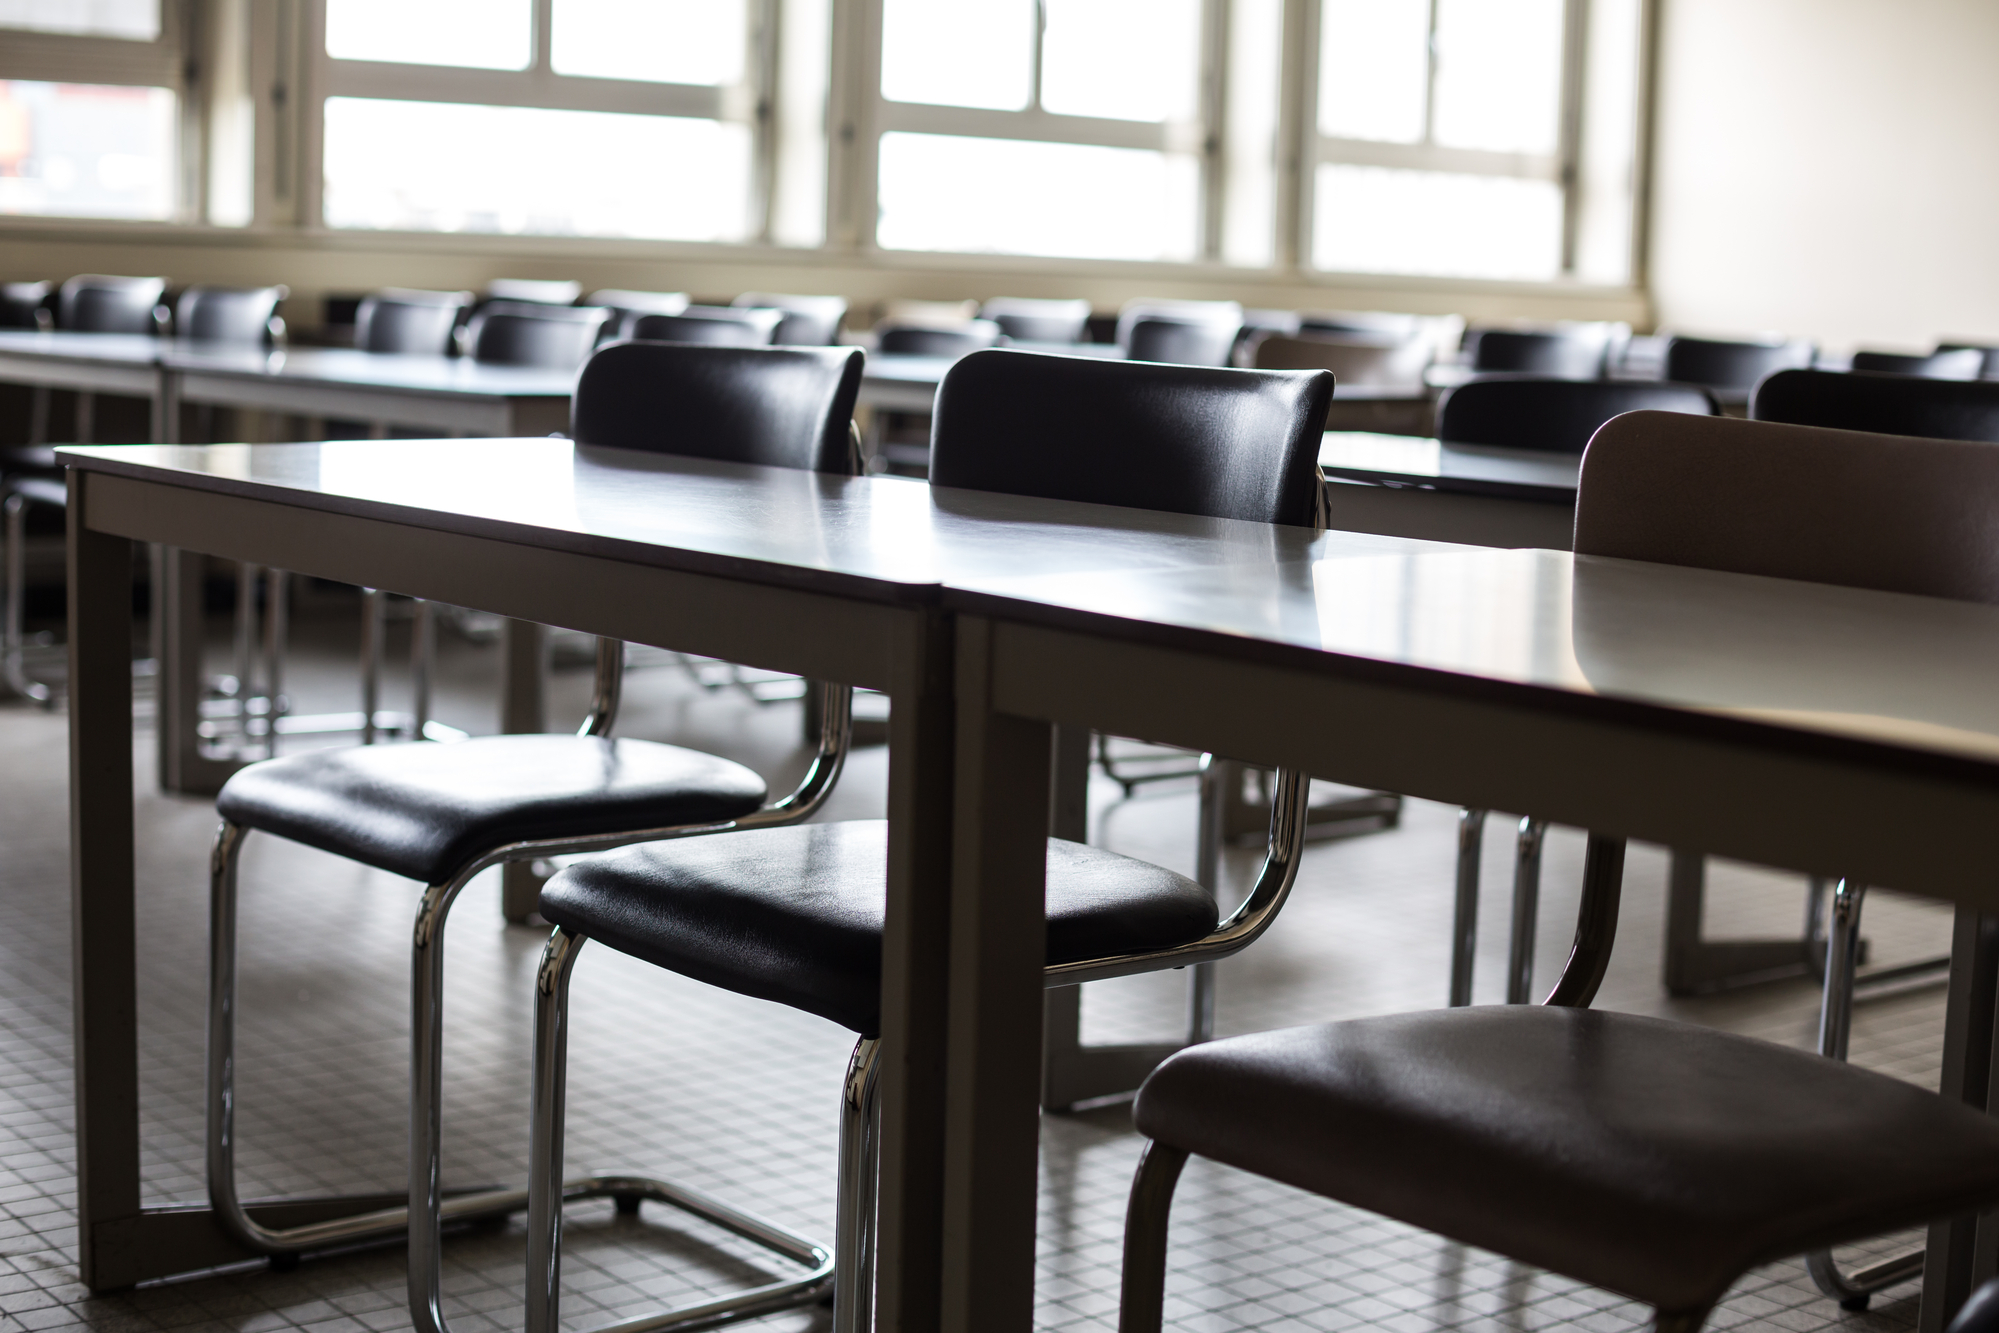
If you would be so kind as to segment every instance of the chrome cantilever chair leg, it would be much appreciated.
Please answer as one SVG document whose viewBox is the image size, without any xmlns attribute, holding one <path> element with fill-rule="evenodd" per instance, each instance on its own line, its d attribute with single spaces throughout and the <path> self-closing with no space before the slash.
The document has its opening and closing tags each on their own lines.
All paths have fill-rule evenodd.
<svg viewBox="0 0 1999 1333">
<path fill-rule="evenodd" d="M 377 741 L 377 716 L 380 699 L 380 684 L 386 626 L 386 594 L 379 589 L 363 588 L 361 640 L 361 743 L 367 746 Z"/>
<path fill-rule="evenodd" d="M 1818 1053 L 1841 1062 L 1847 1060 L 1860 944 L 1860 919 L 1867 886 L 1844 877 L 1834 883 L 1827 934 Z M 1851 1312 L 1866 1309 L 1873 1293 L 1922 1275 L 1926 1250 L 1920 1247 L 1884 1258 L 1851 1273 L 1842 1271 L 1830 1251 L 1813 1251 L 1806 1256 L 1808 1271 L 1819 1290 Z"/>
<path fill-rule="evenodd" d="M 0 678 L 11 691 L 44 707 L 53 707 L 53 692 L 47 684 L 29 679 L 24 661 L 25 537 L 26 497 L 11 492 L 4 498 L 6 567 L 5 590 L 4 640 L 0 640 Z"/>
<path fill-rule="evenodd" d="M 862 1333 L 870 1324 L 873 1213 L 876 1167 L 876 1091 L 878 1080 L 879 1039 L 861 1038 L 854 1050 L 843 1086 L 837 1256 L 825 1247 L 706 1195 L 662 1181 L 632 1176 L 594 1176 L 565 1182 L 562 1177 L 568 995 L 573 968 L 586 937 L 558 927 L 546 947 L 536 980 L 526 1333 L 558 1333 L 563 1202 L 581 1198 L 614 1196 L 622 1211 L 636 1211 L 640 1199 L 659 1201 L 718 1225 L 805 1268 L 807 1272 L 698 1305 L 669 1310 L 614 1325 L 619 1333 L 662 1333 L 666 1330 L 704 1328 L 814 1303 L 834 1290 L 836 1333 Z M 435 1265 L 418 1263 L 414 1232 L 410 1273 L 412 1311 L 419 1312 L 416 1333 L 443 1333 L 446 1327 L 434 1279 Z"/>
<path fill-rule="evenodd" d="M 1450 1008 L 1470 1005 L 1476 954 L 1478 908 L 1480 892 L 1480 860 L 1486 811 L 1467 807 L 1460 810 L 1459 818 L 1451 965 L 1448 999 Z"/>
<path fill-rule="evenodd" d="M 1524 816 L 1520 822 L 1517 837 L 1506 1002 L 1510 1004 L 1530 1004 L 1535 955 L 1542 846 L 1547 828 L 1546 821 Z"/>
<path fill-rule="evenodd" d="M 1168 1231 L 1173 1194 L 1189 1152 L 1148 1140 L 1143 1152 L 1128 1202 L 1123 1251 L 1119 1333 L 1159 1333 L 1162 1326 Z"/>
</svg>

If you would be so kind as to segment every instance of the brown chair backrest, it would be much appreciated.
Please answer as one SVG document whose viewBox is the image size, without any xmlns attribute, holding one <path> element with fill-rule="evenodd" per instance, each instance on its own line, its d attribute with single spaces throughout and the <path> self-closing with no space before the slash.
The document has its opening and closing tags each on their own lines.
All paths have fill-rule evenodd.
<svg viewBox="0 0 1999 1333">
<path fill-rule="evenodd" d="M 1423 384 L 1423 373 L 1433 359 L 1434 347 L 1425 339 L 1391 339 L 1332 335 L 1301 337 L 1273 335 L 1256 342 L 1252 356 L 1255 369 L 1323 369 L 1332 372 L 1341 385 L 1414 387 Z"/>
<path fill-rule="evenodd" d="M 1575 552 L 1999 605 L 1999 446 L 1990 443 L 1909 437 L 1657 411 L 1638 411 L 1615 417 L 1597 431 L 1584 454 L 1576 505 Z"/>
</svg>

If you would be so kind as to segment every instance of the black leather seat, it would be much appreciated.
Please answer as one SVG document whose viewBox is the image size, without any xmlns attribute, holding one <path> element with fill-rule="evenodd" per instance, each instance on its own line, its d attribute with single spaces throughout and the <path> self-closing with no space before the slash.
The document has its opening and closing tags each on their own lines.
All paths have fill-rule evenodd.
<svg viewBox="0 0 1999 1333">
<path fill-rule="evenodd" d="M 480 307 L 469 320 L 464 337 L 472 359 L 488 363 L 574 370 L 592 351 L 612 312 L 598 307 L 553 306 L 521 301 L 493 300 Z"/>
<path fill-rule="evenodd" d="M 1729 390 L 1750 390 L 1764 377 L 1779 370 L 1810 367 L 1816 350 L 1809 341 L 1762 342 L 1706 339 L 1674 335 L 1667 340 L 1664 356 L 1664 378 L 1669 381 Z"/>
<path fill-rule="evenodd" d="M 1509 376 L 1471 380 L 1448 391 L 1438 403 L 1437 437 L 1446 442 L 1581 454 L 1598 427 L 1614 416 L 1633 410 L 1657 410 L 1712 415 L 1720 411 L 1713 397 L 1704 387 L 1682 384 Z"/>
<path fill-rule="evenodd" d="M 62 330 L 155 335 L 165 332 L 169 316 L 161 302 L 166 283 L 164 278 L 87 274 L 66 279 L 58 289 L 56 324 Z"/>
<path fill-rule="evenodd" d="M 971 320 L 961 325 L 947 326 L 907 323 L 894 323 L 878 326 L 878 350 L 885 354 L 902 354 L 941 357 L 959 357 L 994 346 L 1002 336 L 1000 327 L 995 321 Z"/>
<path fill-rule="evenodd" d="M 286 326 L 276 313 L 277 307 L 288 295 L 288 288 L 282 285 L 253 288 L 190 287 L 181 293 L 175 305 L 174 330 L 177 336 L 204 341 L 259 345 L 283 341 Z"/>
<path fill-rule="evenodd" d="M 1175 1054 L 1149 1077 L 1133 1107 L 1137 1128 L 1159 1145 L 1217 1160 L 1649 1303 L 1665 1315 L 1699 1316 L 1745 1271 L 1761 1263 L 1990 1205 L 1999 1198 L 1999 1121 L 1910 1084 L 1771 1043 L 1657 1019 L 1573 1008 L 1509 1005 L 1369 1018 L 1222 1040 Z"/>
<path fill-rule="evenodd" d="M 453 744 L 379 745 L 312 751 L 251 765 L 231 777 L 217 799 L 218 813 L 225 819 L 428 884 L 447 882 L 458 868 L 486 850 L 506 843 L 729 821 L 759 808 L 768 792 L 755 771 L 704 753 L 652 742 L 596 736 L 536 734 L 481 737 Z"/>
<path fill-rule="evenodd" d="M 364 351 L 389 354 L 446 355 L 451 351 L 452 340 L 460 318 L 472 303 L 472 293 L 389 288 L 373 293 L 358 303 L 355 320 L 355 346 Z"/>
<path fill-rule="evenodd" d="M 559 1327 L 561 1149 L 569 977 L 581 946 L 590 939 L 701 981 L 824 1016 L 858 1033 L 843 1104 L 836 1329 L 867 1328 L 874 1161 L 870 1145 L 878 1055 L 881 932 L 886 890 L 886 825 L 865 821 L 665 842 L 572 865 L 542 886 L 541 914 L 557 924 L 537 978 L 533 1205 L 529 1244 L 529 1327 Z M 939 386 L 933 418 L 933 484 L 1281 523 L 1312 523 L 1318 496 L 1317 448 L 1333 382 L 1326 372 L 1261 372 L 1177 367 L 986 349 L 955 362 Z M 1118 960 L 1119 974 L 1191 961 L 1170 951 L 1196 945 L 1217 931 L 1218 912 L 1207 890 L 1158 866 L 1051 838 L 1046 862 L 1049 964 Z M 1273 917 L 1295 873 L 1308 779 L 1287 772 L 1276 781 L 1271 856 L 1236 921 L 1258 912 L 1241 948 Z"/>
<path fill-rule="evenodd" d="M 879 1034 L 881 940 L 886 896 L 887 823 L 881 821 L 850 821 L 745 833 L 740 836 L 638 846 L 579 864 L 551 880 L 542 892 L 541 914 L 552 923 L 696 980 L 819 1015 L 868 1038 Z M 1200 885 L 1175 873 L 1086 845 L 1050 838 L 1048 846 L 1048 961 L 1053 964 L 1170 947 L 1200 939 L 1216 927 L 1216 902 Z"/>
<path fill-rule="evenodd" d="M 1469 330 L 1466 341 L 1470 344 L 1472 369 L 1479 372 L 1513 372 L 1576 379 L 1597 379 L 1605 373 L 1610 343 L 1604 330 L 1594 325 L 1569 329 L 1531 330 L 1490 328 Z"/>
<path fill-rule="evenodd" d="M 48 307 L 48 300 L 54 285 L 46 281 L 0 281 L 0 327 L 28 329 L 45 329 L 53 327 L 53 313 Z"/>
<path fill-rule="evenodd" d="M 1158 316 L 1145 316 L 1131 322 L 1126 331 L 1126 355 L 1134 361 L 1217 367 L 1228 365 L 1241 328 L 1241 324 L 1217 320 L 1181 320 Z"/>
<path fill-rule="evenodd" d="M 437 1191 L 441 1064 L 432 1057 L 442 1042 L 442 932 L 455 896 L 479 870 L 496 862 L 621 846 L 648 836 L 706 834 L 741 820 L 776 826 L 808 817 L 836 781 L 849 737 L 847 690 L 819 685 L 819 750 L 799 790 L 771 805 L 762 779 L 744 765 L 651 740 L 609 739 L 622 680 L 623 644 L 600 639 L 596 696 L 580 735 L 497 735 L 449 744 L 419 742 L 308 752 L 249 765 L 230 777 L 216 802 L 223 821 L 212 865 L 213 957 L 210 1036 L 210 1194 L 222 1228 L 256 1252 L 283 1254 L 327 1245 L 325 1234 L 260 1226 L 240 1206 L 233 1177 L 233 1076 L 236 864 L 248 831 L 264 831 L 425 883 L 414 935 L 412 1153 L 432 1189 L 410 1227 L 412 1283 L 436 1295 L 442 1200 Z M 578 376 L 570 432 L 579 445 L 671 452 L 690 442 L 702 456 L 775 466 L 847 470 L 849 421 L 859 376 L 859 352 L 767 351 L 634 343 L 605 347 Z M 401 1216 L 357 1221 L 337 1239 L 349 1242 L 402 1231 Z M 524 1192 L 499 1193 L 469 1207 L 502 1214 L 525 1205 Z M 592 332 L 600 310 L 556 327 Z"/>
<path fill-rule="evenodd" d="M 1932 379 L 1913 376 L 1790 370 L 1776 373 L 1760 383 L 1751 399 L 1750 415 L 1753 419 L 1876 433 L 1936 438 L 1999 441 L 1999 383 Z"/>
<path fill-rule="evenodd" d="M 771 309 L 703 306 L 689 306 L 678 313 L 631 312 L 622 319 L 619 335 L 623 338 L 738 347 L 768 346 L 784 317 L 783 312 Z"/>
<path fill-rule="evenodd" d="M 749 292 L 740 294 L 731 302 L 732 306 L 778 309 L 785 315 L 771 339 L 774 345 L 793 346 L 820 346 L 837 344 L 848 307 L 847 298 L 836 296 Z"/>
</svg>

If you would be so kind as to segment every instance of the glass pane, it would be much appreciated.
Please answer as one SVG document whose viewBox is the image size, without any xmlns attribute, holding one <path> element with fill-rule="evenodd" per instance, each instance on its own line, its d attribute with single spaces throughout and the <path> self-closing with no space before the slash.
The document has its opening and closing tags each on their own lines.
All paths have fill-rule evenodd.
<svg viewBox="0 0 1999 1333">
<path fill-rule="evenodd" d="M 1194 156 L 1098 146 L 899 133 L 882 136 L 879 165 L 879 243 L 885 248 L 1143 260 L 1191 259 L 1195 248 L 1199 169 Z"/>
<path fill-rule="evenodd" d="M 740 240 L 747 230 L 752 136 L 746 126 L 701 119 L 594 112 L 330 97 L 325 104 L 325 221 L 332 227 L 716 240 Z"/>
<path fill-rule="evenodd" d="M 895 101 L 1009 110 L 1024 109 L 1030 101 L 1036 16 L 1034 0 L 886 0 L 883 7 L 882 96 Z"/>
<path fill-rule="evenodd" d="M 1554 278 L 1560 265 L 1562 202 L 1560 190 L 1552 181 L 1417 171 L 1326 163 L 1318 168 L 1315 210 L 1314 265 L 1323 270 L 1536 280 Z"/>
<path fill-rule="evenodd" d="M 160 28 L 160 0 L 0 0 L 0 28 L 5 28 L 150 41 L 157 39 Z"/>
<path fill-rule="evenodd" d="M 168 89 L 0 80 L 0 214 L 21 214 L 166 219 L 174 214 L 176 96 Z"/>
<path fill-rule="evenodd" d="M 1575 262 L 1575 276 L 1591 282 L 1624 283 L 1631 279 L 1632 193 L 1637 137 L 1637 101 L 1642 24 L 1642 0 L 1591 0 L 1588 36 L 1589 48 L 1581 152 Z"/>
<path fill-rule="evenodd" d="M 743 77 L 746 42 L 746 0 L 554 0 L 551 66 L 559 74 L 698 85 L 729 85 Z"/>
<path fill-rule="evenodd" d="M 1222 235 L 1222 257 L 1232 265 L 1268 265 L 1274 257 L 1278 172 L 1277 141 L 1279 124 L 1283 26 L 1282 0 L 1232 0 L 1230 17 L 1228 106 L 1227 110 Z"/>
<path fill-rule="evenodd" d="M 1437 14 L 1438 65 L 1434 138 L 1438 144 L 1499 151 L 1551 153 L 1557 148 L 1563 36 L 1563 0 L 1439 0 Z"/>
<path fill-rule="evenodd" d="M 1197 0 L 1045 0 L 1046 25 L 1042 51 L 1042 107 L 1052 113 L 1141 121 L 1191 120 L 1197 114 L 1200 42 L 1200 6 Z"/>
<path fill-rule="evenodd" d="M 526 69 L 532 61 L 532 0 L 326 0 L 326 54 L 343 59 L 513 70 Z"/>
<path fill-rule="evenodd" d="M 1323 0 L 1318 126 L 1328 136 L 1391 142 L 1420 142 L 1424 136 L 1429 58 L 1430 0 Z"/>
</svg>

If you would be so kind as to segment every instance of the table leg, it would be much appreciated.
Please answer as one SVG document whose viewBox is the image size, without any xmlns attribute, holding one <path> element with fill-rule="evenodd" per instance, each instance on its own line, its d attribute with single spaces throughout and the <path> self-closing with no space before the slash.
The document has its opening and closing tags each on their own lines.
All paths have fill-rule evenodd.
<svg viewBox="0 0 1999 1333">
<path fill-rule="evenodd" d="M 990 700 L 990 623 L 976 617 L 960 617 L 947 1021 L 942 1287 L 939 1326 L 961 1333 L 992 1329 L 1023 1333 L 1032 1326 L 1043 976 L 1045 965 L 1045 877 L 1050 737 L 1048 723 L 993 712 Z"/>
<path fill-rule="evenodd" d="M 503 658 L 501 731 L 506 734 L 533 734 L 546 730 L 545 686 L 550 646 L 545 628 L 532 622 L 510 619 L 505 620 L 502 633 Z M 502 866 L 502 906 L 506 921 L 523 924 L 537 911 L 541 879 L 530 862 L 508 862 Z"/>
<path fill-rule="evenodd" d="M 953 830 L 954 719 L 954 638 L 951 618 L 939 612 L 911 616 L 898 633 L 890 692 L 889 850 L 883 968 L 880 1182 L 877 1249 L 877 1324 L 884 1333 L 917 1333 L 938 1328 L 943 1213 L 947 1027 L 946 1018 Z M 1038 978 L 1032 1014 L 1039 1013 Z M 1034 1099 L 1030 1064 L 1028 1099 Z"/>
<path fill-rule="evenodd" d="M 1999 1004 L 1999 915 L 1962 907 L 1956 910 L 1948 988 L 1940 1094 L 1981 1110 L 1994 1110 L 1993 1077 L 1999 1066 L 1995 1056 L 1995 1004 Z M 1975 1286 L 1993 1274 L 1999 1242 L 1993 1219 L 1967 1215 L 1932 1225 L 1929 1229 L 1918 1333 L 1942 1333 Z"/>
<path fill-rule="evenodd" d="M 94 1289 L 130 1285 L 132 1236 L 140 1209 L 138 1083 L 135 951 L 131 645 L 131 542 L 85 529 L 81 473 L 70 473 L 68 572 L 73 990 L 76 1094 L 78 1246 L 82 1280 Z"/>
<path fill-rule="evenodd" d="M 201 699 L 203 691 L 203 555 L 164 547 L 155 565 L 160 577 L 152 593 L 158 599 L 155 702 L 158 779 L 163 791 L 212 796 L 243 762 L 239 760 L 217 760 L 204 755 L 199 732 Z"/>
</svg>

